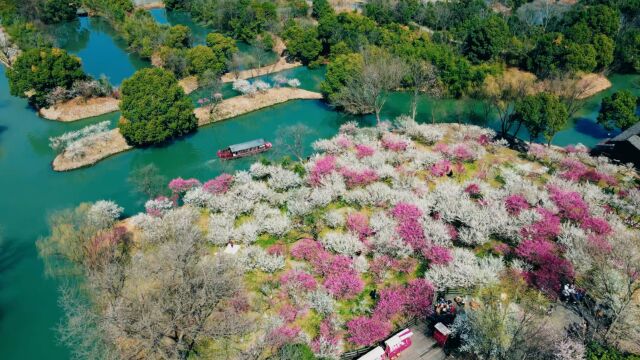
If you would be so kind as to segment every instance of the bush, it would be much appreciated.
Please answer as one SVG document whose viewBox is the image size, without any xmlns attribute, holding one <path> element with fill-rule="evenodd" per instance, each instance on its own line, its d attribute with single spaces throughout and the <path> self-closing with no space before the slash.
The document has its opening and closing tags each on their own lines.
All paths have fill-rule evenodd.
<svg viewBox="0 0 640 360">
<path fill-rule="evenodd" d="M 68 89 L 72 86 L 74 82 L 87 79 L 87 75 L 83 72 L 81 63 L 79 58 L 68 54 L 66 51 L 57 48 L 49 49 L 41 49 L 37 48 L 25 51 L 17 58 L 12 69 L 8 69 L 8 76 L 11 94 L 15 96 L 28 97 L 31 104 L 38 108 L 47 105 L 47 94 L 57 87 Z"/>
<path fill-rule="evenodd" d="M 587 347 L 587 360 L 640 360 L 640 356 L 628 354 L 624 354 L 614 348 L 608 347 L 595 342 L 590 342 Z"/>
<path fill-rule="evenodd" d="M 200 76 L 207 70 L 211 70 L 219 74 L 226 70 L 226 59 L 217 55 L 212 48 L 200 45 L 186 51 L 187 70 L 189 74 Z"/>
<path fill-rule="evenodd" d="M 120 106 L 124 119 L 118 124 L 123 135 L 129 144 L 136 146 L 142 146 L 158 144 L 175 137 L 184 135 L 195 130 L 197 126 L 197 121 L 193 113 L 193 105 L 180 86 L 173 74 L 164 69 L 155 68 L 151 69 L 143 69 L 135 73 L 131 78 L 124 81 L 121 88 L 121 96 L 122 100 Z"/>
<path fill-rule="evenodd" d="M 277 354 L 271 357 L 270 360 L 288 360 L 292 359 L 301 360 L 312 360 L 317 359 L 307 344 L 286 344 L 279 348 Z"/>
<path fill-rule="evenodd" d="M 168 29 L 166 36 L 164 40 L 164 45 L 173 48 L 188 48 L 191 43 L 191 30 L 187 27 L 183 25 L 176 25 Z"/>
<path fill-rule="evenodd" d="M 231 38 L 218 33 L 209 33 L 206 38 L 206 42 L 207 46 L 211 48 L 220 58 L 224 58 L 229 61 L 232 57 L 238 50 L 235 40 Z"/>
</svg>

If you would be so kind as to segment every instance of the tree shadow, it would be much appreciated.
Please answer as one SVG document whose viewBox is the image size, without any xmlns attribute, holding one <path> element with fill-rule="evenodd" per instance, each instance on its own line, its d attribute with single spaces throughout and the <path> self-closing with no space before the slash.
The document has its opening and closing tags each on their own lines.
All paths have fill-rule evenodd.
<svg viewBox="0 0 640 360">
<path fill-rule="evenodd" d="M 14 242 L 8 241 L 4 240 L 6 241 L 0 242 L 0 289 L 4 288 L 4 283 L 1 281 L 5 279 L 4 278 L 3 274 L 9 271 L 15 267 L 25 256 L 29 248 L 24 244 L 18 244 Z M 0 322 L 4 317 L 5 313 L 4 304 L 0 304 Z"/>
<path fill-rule="evenodd" d="M 577 132 L 599 139 L 604 139 L 616 136 L 620 132 L 616 130 L 612 131 L 608 131 L 603 127 L 597 123 L 585 118 L 576 119 L 574 128 Z"/>
</svg>

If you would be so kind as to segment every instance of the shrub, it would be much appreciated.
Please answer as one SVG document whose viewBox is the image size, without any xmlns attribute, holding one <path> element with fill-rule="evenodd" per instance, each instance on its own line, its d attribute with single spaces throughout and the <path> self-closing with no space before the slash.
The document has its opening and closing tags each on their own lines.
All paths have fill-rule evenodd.
<svg viewBox="0 0 640 360">
<path fill-rule="evenodd" d="M 276 355 L 268 359 L 271 360 L 287 360 L 291 359 L 308 360 L 315 360 L 316 358 L 309 346 L 305 344 L 286 344 L 279 348 Z"/>
<path fill-rule="evenodd" d="M 193 112 L 193 105 L 180 86 L 172 73 L 162 69 L 154 68 L 139 70 L 130 78 L 124 81 L 121 87 L 121 100 L 120 107 L 123 117 L 119 124 L 120 131 L 129 144 L 136 146 L 145 146 L 158 144 L 175 137 L 182 136 L 197 129 L 197 121 Z"/>
</svg>

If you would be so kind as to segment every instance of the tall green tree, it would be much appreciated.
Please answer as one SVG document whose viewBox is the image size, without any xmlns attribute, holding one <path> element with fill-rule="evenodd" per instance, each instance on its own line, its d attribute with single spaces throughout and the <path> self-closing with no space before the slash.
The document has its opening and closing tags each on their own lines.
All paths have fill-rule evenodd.
<svg viewBox="0 0 640 360">
<path fill-rule="evenodd" d="M 621 90 L 609 96 L 604 98 L 601 107 L 597 120 L 602 125 L 607 129 L 610 130 L 617 128 L 624 130 L 632 126 L 640 120 L 640 118 L 637 113 L 638 97 L 634 96 L 629 90 Z"/>
<path fill-rule="evenodd" d="M 616 56 L 623 70 L 640 72 L 640 28 L 632 28 L 625 32 L 620 38 L 616 46 Z"/>
<path fill-rule="evenodd" d="M 216 54 L 212 48 L 202 45 L 197 46 L 187 50 L 185 56 L 187 63 L 187 71 L 192 75 L 201 76 L 205 71 L 210 70 L 220 74 L 225 71 L 227 60 L 223 54 Z"/>
<path fill-rule="evenodd" d="M 87 79 L 87 75 L 83 72 L 81 63 L 79 58 L 69 54 L 64 50 L 56 48 L 42 49 L 36 48 L 22 52 L 15 62 L 12 68 L 8 69 L 7 75 L 9 80 L 10 90 L 12 95 L 22 97 L 28 97 L 31 104 L 38 108 L 46 105 L 46 95 L 52 90 L 57 87 L 70 88 L 75 81 Z"/>
<path fill-rule="evenodd" d="M 336 94 L 349 83 L 353 81 L 362 72 L 363 64 L 363 59 L 361 54 L 357 53 L 349 53 L 351 54 L 339 55 L 327 67 L 325 79 L 321 84 L 321 88 L 323 93 L 330 101 L 334 101 Z"/>
<path fill-rule="evenodd" d="M 542 135 L 544 136 L 548 144 L 550 144 L 555 134 L 566 126 L 568 119 L 568 112 L 566 107 L 560 100 L 558 96 L 546 92 L 542 92 L 535 95 L 529 95 L 516 102 L 514 113 L 511 115 L 514 122 L 522 123 L 529 132 L 532 141 Z"/>
<path fill-rule="evenodd" d="M 166 33 L 163 45 L 167 46 L 171 48 L 187 48 L 191 46 L 191 30 L 187 26 L 181 25 L 176 25 L 169 28 Z"/>
<path fill-rule="evenodd" d="M 45 0 L 41 2 L 41 20 L 46 23 L 56 23 L 73 20 L 77 17 L 76 13 L 79 6 L 79 1 L 67 0 Z"/>
<path fill-rule="evenodd" d="M 615 43 L 612 39 L 607 36 L 603 34 L 599 34 L 594 36 L 593 42 L 593 46 L 596 53 L 597 69 L 605 69 L 612 63 L 614 59 L 614 55 Z"/>
<path fill-rule="evenodd" d="M 287 48 L 290 54 L 304 63 L 307 64 L 317 59 L 322 49 L 322 44 L 318 38 L 318 33 L 316 27 L 308 26 L 310 27 L 303 27 L 296 25 L 294 25 L 287 28 L 285 36 L 286 36 L 286 40 Z"/>
<path fill-rule="evenodd" d="M 592 72 L 598 64 L 596 51 L 593 45 L 589 44 L 582 44 L 572 43 L 567 46 L 564 58 L 565 62 L 565 67 L 570 73 L 585 72 Z"/>
<path fill-rule="evenodd" d="M 136 146 L 145 146 L 158 144 L 175 137 L 181 136 L 193 131 L 197 128 L 197 121 L 193 112 L 194 107 L 191 101 L 184 93 L 173 74 L 166 70 L 158 68 L 148 68 L 137 71 L 131 78 L 124 81 L 121 87 L 121 100 L 120 107 L 123 118 L 119 124 L 120 131 L 129 144 Z"/>
<path fill-rule="evenodd" d="M 234 54 L 238 52 L 238 48 L 234 39 L 223 35 L 219 33 L 209 33 L 206 38 L 206 44 L 216 53 L 218 57 L 222 58 L 231 59 Z"/>
<path fill-rule="evenodd" d="M 509 26 L 499 15 L 493 15 L 483 20 L 478 21 L 470 28 L 464 41 L 465 52 L 470 59 L 476 63 L 493 59 L 499 56 L 505 48 L 509 39 Z"/>
</svg>

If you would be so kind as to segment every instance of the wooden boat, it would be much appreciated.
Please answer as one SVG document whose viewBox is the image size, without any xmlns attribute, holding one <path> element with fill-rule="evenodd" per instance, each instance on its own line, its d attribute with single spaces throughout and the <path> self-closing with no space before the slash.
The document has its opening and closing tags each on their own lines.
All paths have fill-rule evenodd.
<svg viewBox="0 0 640 360">
<path fill-rule="evenodd" d="M 217 156 L 222 159 L 226 160 L 239 158 L 256 154 L 269 150 L 272 146 L 271 142 L 267 142 L 263 139 L 259 139 L 241 143 L 232 145 L 228 147 L 217 152 Z"/>
</svg>

